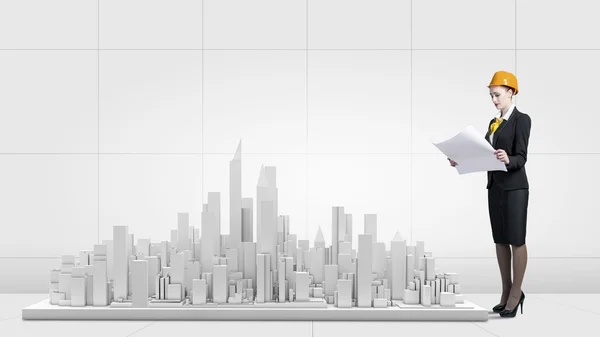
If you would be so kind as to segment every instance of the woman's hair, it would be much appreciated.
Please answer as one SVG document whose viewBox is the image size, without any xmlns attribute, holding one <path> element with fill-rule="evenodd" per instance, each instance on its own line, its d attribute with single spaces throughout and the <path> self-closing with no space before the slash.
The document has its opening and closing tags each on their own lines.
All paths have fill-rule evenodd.
<svg viewBox="0 0 600 337">
<path fill-rule="evenodd" d="M 512 88 L 505 85 L 502 86 L 508 90 L 506 91 L 511 91 L 512 93 L 512 95 L 510 96 L 514 96 L 514 94 L 515 90 Z"/>
</svg>

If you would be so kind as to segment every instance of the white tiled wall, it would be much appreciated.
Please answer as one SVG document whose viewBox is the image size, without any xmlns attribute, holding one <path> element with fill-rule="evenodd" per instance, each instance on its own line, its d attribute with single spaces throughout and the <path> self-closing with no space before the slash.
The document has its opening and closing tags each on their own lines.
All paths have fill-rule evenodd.
<svg viewBox="0 0 600 337">
<path fill-rule="evenodd" d="M 410 88 L 410 50 L 353 50 L 349 51 L 339 50 L 312 50 L 308 53 L 308 109 L 306 113 L 308 118 L 308 135 L 304 137 L 308 142 L 308 153 L 344 153 L 348 154 L 369 153 L 408 153 L 410 144 Z"/>
<path fill-rule="evenodd" d="M 204 50 L 204 66 L 203 147 L 205 153 L 234 153 L 240 140 L 243 139 L 243 151 L 249 153 L 306 153 L 306 52 L 297 50 Z"/>
<path fill-rule="evenodd" d="M 91 50 L 0 50 L 0 153 L 97 153 L 98 131 L 98 52 Z"/>
<path fill-rule="evenodd" d="M 98 118 L 100 134 L 99 145 L 101 153 L 202 153 L 202 50 L 101 50 L 99 54 L 100 63 L 99 70 L 99 111 Z"/>
<path fill-rule="evenodd" d="M 226 1 L 216 0 L 204 0 L 204 27 L 205 31 L 203 44 L 205 49 L 283 49 L 305 49 L 307 38 L 306 30 L 307 26 L 306 19 L 307 8 L 305 0 L 289 0 L 285 1 L 275 0 L 230 0 Z M 261 53 L 257 55 L 265 55 L 266 59 L 274 58 L 273 62 L 275 67 L 292 59 L 286 57 L 289 53 L 284 54 L 274 53 L 267 55 Z M 238 63 L 229 70 L 233 71 L 237 68 L 246 68 L 249 64 Z M 255 57 L 249 57 L 248 62 L 254 62 L 265 57 Z M 270 71 L 264 68 L 260 75 L 267 75 Z M 231 61 L 236 61 L 235 55 L 225 58 Z M 293 72 L 296 67 L 292 64 L 289 70 Z M 244 72 L 252 69 L 243 69 Z M 258 67 L 258 72 L 263 69 Z M 289 80 L 294 80 L 293 75 Z M 282 71 L 285 75 L 288 71 Z M 222 70 L 217 67 L 215 70 Z"/>
<path fill-rule="evenodd" d="M 203 24 L 202 17 L 202 1 L 192 0 L 95 0 L 86 0 L 97 4 L 98 8 L 95 14 L 99 16 L 99 48 L 104 49 L 202 49 Z"/>
<path fill-rule="evenodd" d="M 410 49 L 411 43 L 411 0 L 305 0 L 301 2 L 308 7 L 308 17 L 304 18 L 308 22 L 307 33 L 307 44 L 309 49 L 332 49 L 336 50 L 351 49 Z"/>
<path fill-rule="evenodd" d="M 516 0 L 517 26 L 517 49 L 600 49 L 600 41 L 597 37 L 597 33 L 600 29 L 600 23 L 597 19 L 597 14 L 600 10 L 600 2 L 585 0 L 571 0 L 567 2 L 558 0 L 547 1 L 543 0 Z M 565 60 L 567 64 L 575 65 L 575 63 Z"/>
<path fill-rule="evenodd" d="M 421 49 L 484 49 L 495 50 L 515 48 L 515 4 L 518 0 L 491 1 L 487 0 L 416 0 L 412 2 L 412 48 Z"/>
<path fill-rule="evenodd" d="M 91 249 L 96 242 L 98 233 L 98 156 L 93 154 L 89 155 L 57 154 L 12 154 L 0 156 L 0 202 L 2 206 L 0 214 L 1 233 L 0 238 L 0 257 L 57 257 L 63 254 L 72 254 L 87 249 Z"/>
<path fill-rule="evenodd" d="M 191 212 L 191 224 L 200 228 L 200 211 L 209 191 L 221 191 L 222 233 L 229 234 L 229 161 L 242 139 L 243 197 L 254 197 L 261 165 L 276 166 L 280 214 L 290 215 L 292 231 L 311 242 L 320 226 L 329 245 L 331 241 L 331 206 L 342 206 L 353 215 L 354 239 L 364 230 L 364 214 L 378 213 L 378 238 L 388 243 L 397 230 L 410 242 L 425 240 L 426 249 L 438 257 L 440 270 L 460 272 L 465 292 L 497 292 L 501 288 L 487 210 L 486 174 L 458 175 L 430 142 L 453 135 L 470 124 L 483 133 L 495 111 L 485 87 L 496 70 L 515 72 L 521 84 L 516 106 L 533 118 L 527 170 L 531 187 L 527 243 L 530 260 L 523 285 L 531 292 L 598 292 L 595 282 L 600 274 L 599 225 L 596 217 L 600 144 L 596 139 L 596 127 L 600 122 L 596 97 L 600 46 L 596 34 L 600 27 L 595 14 L 600 8 L 595 1 L 357 0 L 227 0 L 119 0 L 27 0 L 0 2 L 0 270 L 0 292 L 46 292 L 50 268 L 58 267 L 60 254 L 74 254 L 112 236 L 113 224 L 128 224 L 137 239 L 168 240 L 178 212 Z"/>
<path fill-rule="evenodd" d="M 98 49 L 98 0 L 20 0 L 18 1 L 0 1 L 0 49 Z"/>
<path fill-rule="evenodd" d="M 538 137 L 531 137 L 530 151 L 537 153 L 568 154 L 578 153 L 582 155 L 594 153 L 600 153 L 600 142 L 596 136 L 597 131 L 596 127 L 600 122 L 600 108 L 597 97 L 598 79 L 600 75 L 600 49 L 595 50 L 517 50 L 517 67 L 522 85 L 523 94 L 519 101 L 522 110 L 537 118 L 532 121 L 532 130 Z"/>
</svg>

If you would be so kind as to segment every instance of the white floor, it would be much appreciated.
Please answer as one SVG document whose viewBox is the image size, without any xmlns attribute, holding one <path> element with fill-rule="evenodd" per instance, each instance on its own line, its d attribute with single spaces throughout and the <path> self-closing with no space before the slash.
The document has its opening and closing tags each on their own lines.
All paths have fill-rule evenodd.
<svg viewBox="0 0 600 337">
<path fill-rule="evenodd" d="M 126 321 L 24 321 L 21 317 L 21 308 L 42 300 L 48 295 L 42 294 L 0 294 L 0 336 L 87 336 L 117 337 L 182 336 L 199 335 L 203 333 L 218 334 L 219 337 L 236 336 L 253 336 L 268 337 L 272 336 L 313 337 L 340 336 L 338 337 L 401 335 L 422 337 L 429 336 L 459 336 L 463 337 L 478 336 L 600 336 L 600 305 L 600 294 L 526 294 L 523 316 L 519 312 L 516 318 L 501 318 L 490 309 L 499 301 L 499 294 L 466 294 L 465 298 L 485 308 L 490 308 L 489 321 L 485 322 L 273 322 L 269 321 L 253 322 L 238 321 L 230 322 L 180 321 L 176 322 Z"/>
</svg>

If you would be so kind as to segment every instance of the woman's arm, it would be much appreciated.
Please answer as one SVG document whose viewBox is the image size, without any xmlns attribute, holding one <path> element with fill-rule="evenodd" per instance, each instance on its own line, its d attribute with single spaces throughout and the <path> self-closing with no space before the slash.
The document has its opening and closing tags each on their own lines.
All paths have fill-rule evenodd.
<svg viewBox="0 0 600 337">
<path fill-rule="evenodd" d="M 510 171 L 517 170 L 523 167 L 527 160 L 528 145 L 531 127 L 531 118 L 526 114 L 522 114 L 517 122 L 516 131 L 513 148 L 513 155 L 509 156 L 509 162 L 507 165 L 507 170 Z"/>
</svg>

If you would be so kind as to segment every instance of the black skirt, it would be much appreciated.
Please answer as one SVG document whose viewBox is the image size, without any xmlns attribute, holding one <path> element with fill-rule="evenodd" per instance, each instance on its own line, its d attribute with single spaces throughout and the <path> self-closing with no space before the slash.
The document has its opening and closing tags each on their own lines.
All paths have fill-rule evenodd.
<svg viewBox="0 0 600 337">
<path fill-rule="evenodd" d="M 491 222 L 492 236 L 495 243 L 502 244 L 508 244 L 518 246 L 525 244 L 527 219 L 527 214 L 529 195 L 529 189 L 505 190 L 499 188 L 493 181 L 488 191 L 488 202 L 490 222 Z"/>
</svg>

